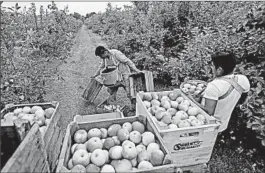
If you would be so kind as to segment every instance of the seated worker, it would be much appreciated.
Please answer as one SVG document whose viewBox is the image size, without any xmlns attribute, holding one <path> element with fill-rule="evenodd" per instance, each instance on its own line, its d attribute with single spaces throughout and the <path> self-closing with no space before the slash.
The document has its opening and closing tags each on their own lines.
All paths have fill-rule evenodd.
<svg viewBox="0 0 265 173">
<path fill-rule="evenodd" d="M 220 132 L 226 130 L 233 110 L 238 102 L 241 104 L 246 100 L 248 92 L 250 89 L 250 83 L 247 77 L 243 75 L 238 74 L 234 74 L 234 70 L 236 65 L 236 60 L 234 54 L 230 52 L 217 52 L 211 56 L 212 61 L 213 65 L 213 71 L 215 75 L 215 79 L 211 82 L 209 82 L 203 94 L 201 104 L 197 104 L 210 115 L 214 116 L 220 122 L 220 126 L 218 130 Z"/>
<path fill-rule="evenodd" d="M 119 73 L 119 77 L 118 82 L 115 86 L 112 86 L 108 87 L 107 91 L 108 91 L 110 95 L 107 101 L 109 102 L 112 101 L 116 101 L 116 95 L 119 88 L 120 87 L 124 88 L 127 94 L 127 96 L 130 100 L 133 105 L 135 101 L 135 100 L 131 98 L 130 94 L 129 85 L 129 75 L 131 74 L 131 70 L 132 70 L 138 73 L 142 71 L 136 68 L 135 64 L 121 52 L 119 50 L 113 49 L 110 50 L 102 46 L 98 46 L 95 51 L 95 55 L 101 57 L 102 61 L 101 65 L 92 78 L 94 78 L 100 75 L 101 70 L 109 67 L 110 68 L 114 67 L 118 68 Z"/>
</svg>

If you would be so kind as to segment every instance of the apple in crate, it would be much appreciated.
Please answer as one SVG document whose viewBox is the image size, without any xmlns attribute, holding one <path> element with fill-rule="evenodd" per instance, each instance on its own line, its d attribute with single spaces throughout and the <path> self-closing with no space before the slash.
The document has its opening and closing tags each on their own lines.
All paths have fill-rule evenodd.
<svg viewBox="0 0 265 173">
<path fill-rule="evenodd" d="M 74 134 L 74 141 L 77 143 L 85 143 L 87 140 L 88 135 L 86 130 L 82 129 L 77 130 Z"/>
<path fill-rule="evenodd" d="M 131 132 L 133 128 L 132 129 L 132 124 L 129 122 L 125 122 L 122 126 L 123 129 L 127 129 L 129 133 Z"/>
<path fill-rule="evenodd" d="M 112 137 L 108 137 L 104 142 L 103 144 L 103 148 L 107 149 L 108 151 L 111 147 L 115 146 L 115 142 L 113 138 Z"/>
<path fill-rule="evenodd" d="M 128 144 L 135 146 L 135 144 L 133 142 L 129 140 L 125 140 L 122 144 L 122 148 L 123 147 Z"/>
<path fill-rule="evenodd" d="M 127 143 L 127 144 L 123 146 L 122 154 L 123 158 L 130 160 L 134 159 L 137 155 L 137 150 L 135 146 L 136 145 L 133 145 L 129 143 Z"/>
<path fill-rule="evenodd" d="M 116 136 L 119 129 L 121 129 L 121 125 L 117 124 L 115 124 L 111 125 L 108 129 L 108 136 L 113 137 L 111 136 Z"/>
<path fill-rule="evenodd" d="M 49 108 L 45 109 L 45 117 L 49 119 L 51 118 L 55 110 L 55 109 L 51 107 L 52 108 Z"/>
<path fill-rule="evenodd" d="M 36 111 L 41 109 L 42 110 L 43 110 L 42 107 L 38 106 L 33 106 L 31 109 L 30 113 L 35 114 Z"/>
<path fill-rule="evenodd" d="M 106 128 L 100 128 L 101 134 L 101 138 L 105 139 L 106 137 L 107 139 L 108 133 Z"/>
<path fill-rule="evenodd" d="M 90 163 L 91 155 L 86 151 L 88 150 L 80 149 L 76 151 L 75 151 L 73 155 L 72 160 L 74 166 L 77 165 L 81 165 L 85 167 Z"/>
<path fill-rule="evenodd" d="M 151 143 L 155 142 L 155 137 L 153 133 L 148 131 L 146 133 L 145 131 L 142 135 L 142 143 L 146 146 L 147 146 Z"/>
<path fill-rule="evenodd" d="M 107 160 L 105 152 L 101 149 L 96 149 L 92 152 L 91 157 L 91 162 L 97 166 L 99 167 L 103 166 L 106 162 Z"/>
<path fill-rule="evenodd" d="M 88 133 L 88 139 L 93 138 L 91 137 L 96 137 L 101 138 L 101 130 L 97 128 L 93 128 L 89 130 Z"/>
<path fill-rule="evenodd" d="M 140 132 L 138 131 L 132 131 L 130 134 L 129 138 L 133 143 L 138 144 L 140 143 L 142 139 L 140 138 L 142 137 Z"/>
<path fill-rule="evenodd" d="M 118 160 L 122 158 L 122 153 L 123 147 L 121 146 L 115 146 L 111 148 L 110 147 L 109 153 L 109 157 L 114 160 Z"/>
<path fill-rule="evenodd" d="M 130 161 L 126 159 L 121 159 L 123 160 L 119 160 L 115 167 L 116 172 L 128 172 L 132 170 L 132 165 Z"/>
<path fill-rule="evenodd" d="M 92 172 L 91 173 L 93 172 L 94 173 L 99 173 L 101 169 L 101 168 L 92 163 L 90 163 L 86 168 L 86 172 L 88 173 Z"/>
<path fill-rule="evenodd" d="M 150 159 L 151 164 L 154 166 L 159 166 L 163 164 L 163 161 L 165 156 L 163 152 L 159 149 L 160 150 L 155 150 L 151 152 Z"/>
<path fill-rule="evenodd" d="M 144 160 L 146 161 L 150 161 L 150 153 L 146 151 L 148 150 L 143 150 L 138 154 L 137 159 L 138 163 L 139 163 Z"/>
<path fill-rule="evenodd" d="M 144 160 L 142 161 L 138 164 L 138 169 L 141 170 L 146 170 L 154 168 L 153 167 L 153 165 L 149 162 Z"/>
<path fill-rule="evenodd" d="M 152 151 L 159 150 L 160 148 L 160 146 L 156 143 L 152 142 L 154 143 L 150 143 L 147 147 L 147 151 L 150 155 Z"/>
<path fill-rule="evenodd" d="M 22 112 L 27 113 L 25 114 L 29 114 L 31 110 L 31 108 L 27 106 L 25 106 L 24 108 L 23 106 Z"/>
<path fill-rule="evenodd" d="M 133 131 L 137 131 L 141 133 L 144 133 L 145 132 L 145 128 L 144 124 L 138 121 L 136 121 L 132 123 L 132 127 Z"/>
<path fill-rule="evenodd" d="M 86 173 L 86 168 L 82 165 L 75 165 L 71 170 L 72 173 Z"/>
<path fill-rule="evenodd" d="M 122 129 L 124 128 L 120 129 L 119 129 L 117 133 L 118 140 L 121 142 L 122 142 L 129 139 L 130 134 L 129 133 L 127 129 Z"/>
<path fill-rule="evenodd" d="M 99 140 L 101 139 L 97 137 L 93 137 L 91 138 L 86 142 L 87 150 L 90 152 L 92 152 L 97 149 L 101 149 L 103 148 L 103 144 L 101 140 Z"/>
<path fill-rule="evenodd" d="M 113 166 L 108 164 L 105 164 L 102 168 L 100 172 L 113 173 L 115 173 L 115 170 Z"/>
</svg>

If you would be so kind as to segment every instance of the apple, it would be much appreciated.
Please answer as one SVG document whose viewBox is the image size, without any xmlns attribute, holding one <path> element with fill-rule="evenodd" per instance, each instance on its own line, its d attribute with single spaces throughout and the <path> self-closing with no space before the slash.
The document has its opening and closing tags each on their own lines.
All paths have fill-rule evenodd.
<svg viewBox="0 0 265 173">
<path fill-rule="evenodd" d="M 30 113 L 35 114 L 36 111 L 40 109 L 42 110 L 42 107 L 38 106 L 33 106 L 31 109 Z"/>
<path fill-rule="evenodd" d="M 196 118 L 197 119 L 192 119 L 190 122 L 191 126 L 199 126 L 203 125 L 201 121 Z"/>
<path fill-rule="evenodd" d="M 127 129 L 129 133 L 132 131 L 132 124 L 129 122 L 125 122 L 122 126 L 123 129 Z"/>
<path fill-rule="evenodd" d="M 133 145 L 129 143 L 127 143 L 127 144 L 123 146 L 122 154 L 123 158 L 131 160 L 135 158 L 137 155 L 137 150 L 135 146 L 136 145 Z"/>
<path fill-rule="evenodd" d="M 86 173 L 86 168 L 82 165 L 75 165 L 71 170 L 72 173 L 78 173 L 76 172 L 81 173 Z"/>
<path fill-rule="evenodd" d="M 167 124 L 167 125 L 171 123 L 172 119 L 172 115 L 170 113 L 166 112 L 163 113 L 163 118 L 160 120 L 164 123 Z"/>
<path fill-rule="evenodd" d="M 156 116 L 157 120 L 161 120 L 162 119 L 164 114 L 162 113 L 166 112 L 162 110 L 158 110 L 155 115 L 155 118 Z"/>
<path fill-rule="evenodd" d="M 118 160 L 122 158 L 122 153 L 123 147 L 121 146 L 115 146 L 111 148 L 110 148 L 109 152 L 109 156 L 111 159 Z"/>
<path fill-rule="evenodd" d="M 146 108 L 150 108 L 151 107 L 151 103 L 148 101 L 143 101 L 143 102 L 146 107 Z"/>
<path fill-rule="evenodd" d="M 160 107 L 156 105 L 155 105 L 150 108 L 150 112 L 153 116 L 154 115 L 160 110 Z"/>
<path fill-rule="evenodd" d="M 44 113 L 45 111 L 45 117 L 49 119 L 51 118 L 55 110 L 55 109 L 51 107 L 52 108 L 50 108 L 45 109 Z"/>
<path fill-rule="evenodd" d="M 35 113 L 36 116 L 39 117 L 43 117 L 41 116 L 45 117 L 45 113 L 43 109 L 38 109 Z"/>
<path fill-rule="evenodd" d="M 142 101 L 143 99 L 144 101 L 144 92 L 143 91 L 139 91 L 138 93 Z"/>
<path fill-rule="evenodd" d="M 188 93 L 189 91 L 189 89 L 187 88 L 182 88 L 182 90 L 184 93 Z"/>
<path fill-rule="evenodd" d="M 82 165 L 86 167 L 90 162 L 90 155 L 87 151 L 83 149 L 78 149 L 80 150 L 75 151 L 73 155 L 72 160 L 74 166 L 77 165 Z"/>
<path fill-rule="evenodd" d="M 162 100 L 161 102 L 161 106 L 165 108 L 166 109 L 172 108 L 171 107 L 171 105 L 169 101 L 167 100 Z"/>
<path fill-rule="evenodd" d="M 165 157 L 164 153 L 160 150 L 155 150 L 151 152 L 150 161 L 153 166 L 159 166 L 163 164 L 164 157 Z"/>
<path fill-rule="evenodd" d="M 142 134 L 142 143 L 146 146 L 147 146 L 151 143 L 155 142 L 155 137 L 153 133 L 151 132 L 147 132 L 149 131 L 145 132 Z"/>
<path fill-rule="evenodd" d="M 144 100 L 149 101 L 149 102 L 153 99 L 151 94 L 149 93 L 144 93 L 143 98 Z"/>
<path fill-rule="evenodd" d="M 146 150 L 146 146 L 142 144 L 138 144 L 136 147 L 138 153 L 138 155 L 141 151 Z"/>
<path fill-rule="evenodd" d="M 91 162 L 97 166 L 99 167 L 103 166 L 106 162 L 107 160 L 105 152 L 104 153 L 102 149 L 96 149 L 92 152 L 91 157 Z"/>
<path fill-rule="evenodd" d="M 187 83 L 183 85 L 183 87 L 189 89 L 191 86 L 191 84 Z"/>
<path fill-rule="evenodd" d="M 123 147 L 128 144 L 136 146 L 135 145 L 135 144 L 129 140 L 125 140 L 122 144 L 122 148 Z"/>
<path fill-rule="evenodd" d="M 181 95 L 181 90 L 179 89 L 174 89 L 173 91 L 177 96 L 178 97 L 182 96 Z"/>
<path fill-rule="evenodd" d="M 82 149 L 87 150 L 86 144 L 83 144 L 81 143 L 76 146 L 74 151 L 78 151 L 76 150 Z"/>
<path fill-rule="evenodd" d="M 115 170 L 113 166 L 108 164 L 106 164 L 102 167 L 101 172 L 106 172 L 115 173 Z"/>
<path fill-rule="evenodd" d="M 15 116 L 20 115 L 18 114 L 22 113 L 23 108 L 22 110 L 22 108 L 17 108 L 13 111 Z"/>
<path fill-rule="evenodd" d="M 171 129 L 177 129 L 179 127 L 175 124 L 169 124 L 168 128 L 169 127 Z"/>
<path fill-rule="evenodd" d="M 118 140 L 121 142 L 122 142 L 129 139 L 129 135 L 130 135 L 128 130 L 126 129 L 122 129 L 124 128 L 120 129 L 119 129 L 117 133 Z"/>
<path fill-rule="evenodd" d="M 110 162 L 109 157 L 109 152 L 106 150 L 101 150 L 105 153 L 106 159 L 106 163 L 109 163 Z"/>
<path fill-rule="evenodd" d="M 87 135 L 88 137 L 87 132 L 87 131 L 83 129 L 81 129 L 77 130 L 74 134 L 74 141 L 77 143 L 85 143 L 87 140 Z"/>
<path fill-rule="evenodd" d="M 72 145 L 71 149 L 71 153 L 72 155 L 75 151 L 76 145 L 77 147 L 78 143 L 76 143 Z"/>
<path fill-rule="evenodd" d="M 189 120 L 198 119 L 194 116 L 189 116 L 188 120 L 189 118 Z"/>
<path fill-rule="evenodd" d="M 108 133 L 106 128 L 100 128 L 101 134 L 101 138 L 105 139 L 106 138 L 108 137 Z"/>
<path fill-rule="evenodd" d="M 178 94 L 174 93 L 176 92 L 172 92 L 167 96 L 173 101 L 174 101 L 178 98 Z"/>
<path fill-rule="evenodd" d="M 68 169 L 70 169 L 71 170 L 74 166 L 72 160 L 73 159 L 70 159 L 67 165 Z"/>
<path fill-rule="evenodd" d="M 120 145 L 121 143 L 118 139 L 118 137 L 117 136 L 113 136 L 112 139 L 114 140 L 115 144 L 116 145 Z"/>
<path fill-rule="evenodd" d="M 115 169 L 117 173 L 122 172 L 122 173 L 126 172 L 130 172 L 132 169 L 132 165 L 130 161 L 126 159 L 123 159 L 119 161 L 118 162 L 115 168 Z"/>
<path fill-rule="evenodd" d="M 182 104 L 184 104 L 188 106 L 192 105 L 191 104 L 191 102 L 190 101 L 185 99 L 186 100 L 183 100 Z"/>
<path fill-rule="evenodd" d="M 181 110 L 182 111 L 178 111 L 175 116 L 182 118 L 180 119 L 183 120 L 188 119 L 189 116 L 188 115 L 186 112 Z"/>
<path fill-rule="evenodd" d="M 100 167 L 99 167 L 92 163 L 90 163 L 86 168 L 86 172 L 89 173 L 100 173 L 100 169 L 101 171 Z"/>
<path fill-rule="evenodd" d="M 89 152 L 92 152 L 96 149 L 101 149 L 103 148 L 103 144 L 99 137 L 94 137 L 90 138 L 86 143 L 87 149 Z"/>
<path fill-rule="evenodd" d="M 189 109 L 187 113 L 189 113 L 187 114 L 191 116 L 195 116 L 199 113 L 199 109 L 195 107 L 193 107 Z"/>
<path fill-rule="evenodd" d="M 137 159 L 138 163 L 139 163 L 144 160 L 147 161 L 151 160 L 150 159 L 150 154 L 151 153 L 147 152 L 147 150 L 143 150 L 138 154 Z"/>
<path fill-rule="evenodd" d="M 176 101 L 170 101 L 171 107 L 175 109 L 179 108 L 178 107 L 178 104 L 180 104 Z"/>
<path fill-rule="evenodd" d="M 160 106 L 162 104 L 157 100 L 155 99 L 151 101 L 151 105 L 154 106 Z"/>
<path fill-rule="evenodd" d="M 188 110 L 189 106 L 185 104 L 183 102 L 178 105 L 178 109 L 186 112 Z"/>
<path fill-rule="evenodd" d="M 115 146 L 115 142 L 113 138 L 112 137 L 108 137 L 107 140 L 106 138 L 103 144 L 103 148 L 107 149 L 108 151 L 111 147 Z"/>
<path fill-rule="evenodd" d="M 176 100 L 179 104 L 185 99 L 182 97 L 178 97 Z"/>
<path fill-rule="evenodd" d="M 104 144 L 104 143 L 106 139 L 101 139 L 102 143 Z"/>
<path fill-rule="evenodd" d="M 133 143 L 138 144 L 140 143 L 142 139 L 141 138 L 141 133 L 138 131 L 132 131 L 130 134 L 129 138 Z"/>
<path fill-rule="evenodd" d="M 27 106 L 25 106 L 24 108 L 23 106 L 22 112 L 27 113 L 25 114 L 29 114 L 31 110 L 31 108 Z"/>
<path fill-rule="evenodd" d="M 197 117 L 197 119 L 203 122 L 207 121 L 206 120 L 205 116 L 202 114 L 198 114 Z"/>
<path fill-rule="evenodd" d="M 45 125 L 48 126 L 50 124 L 51 120 L 52 119 L 45 119 Z M 28 114 L 31 115 L 35 115 L 33 114 Z M 33 118 L 34 120 L 34 117 Z"/>
<path fill-rule="evenodd" d="M 111 136 L 116 136 L 119 129 L 121 129 L 121 125 L 119 124 L 115 124 L 111 125 L 108 129 L 108 136 L 113 137 Z"/>
<path fill-rule="evenodd" d="M 118 163 L 120 160 L 112 160 L 110 164 L 111 165 L 115 168 L 117 167 Z"/>
<path fill-rule="evenodd" d="M 101 138 L 101 130 L 97 128 L 93 128 L 89 130 L 87 134 L 89 135 L 87 135 L 88 139 L 89 139 L 93 137 L 96 137 Z"/>
<path fill-rule="evenodd" d="M 132 123 L 132 125 L 133 131 L 137 131 L 141 133 L 144 133 L 145 132 L 145 128 L 144 124 L 138 121 L 136 121 Z"/>
<path fill-rule="evenodd" d="M 152 169 L 153 167 L 153 165 L 149 162 L 144 160 L 142 161 L 138 164 L 138 169 L 144 170 L 147 169 Z"/>
<path fill-rule="evenodd" d="M 182 114 L 178 113 L 180 114 L 176 114 L 176 115 L 172 117 L 172 123 L 176 125 L 178 125 L 178 124 L 182 119 Z"/>
<path fill-rule="evenodd" d="M 160 146 L 156 143 L 150 143 L 147 147 L 147 151 L 150 155 L 151 153 L 151 152 L 155 150 L 159 150 L 160 148 Z"/>
<path fill-rule="evenodd" d="M 172 115 L 170 116 L 174 116 L 176 114 L 177 110 L 174 108 L 170 108 L 166 111 Z"/>
<path fill-rule="evenodd" d="M 180 128 L 190 127 L 192 125 L 186 120 L 181 120 L 179 124 L 178 125 L 179 129 Z"/>
<path fill-rule="evenodd" d="M 157 93 L 153 92 L 151 94 L 153 101 L 155 99 L 156 100 L 160 99 L 159 98 Z"/>
</svg>

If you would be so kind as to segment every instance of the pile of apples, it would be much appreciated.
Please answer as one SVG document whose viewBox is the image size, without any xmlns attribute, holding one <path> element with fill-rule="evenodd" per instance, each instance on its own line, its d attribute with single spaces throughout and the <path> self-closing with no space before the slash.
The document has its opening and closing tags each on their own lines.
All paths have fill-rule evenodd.
<svg viewBox="0 0 265 173">
<path fill-rule="evenodd" d="M 152 116 L 151 117 L 154 122 L 162 129 L 173 129 L 189 127 L 194 126 L 201 126 L 207 123 L 206 118 L 203 114 L 201 114 L 199 109 L 191 104 L 190 100 L 185 99 L 181 94 L 181 89 L 174 89 L 172 92 L 166 91 L 159 93 L 145 93 L 141 92 L 139 95 L 143 101 L 144 104 Z"/>
<path fill-rule="evenodd" d="M 195 96 L 200 94 L 204 89 L 205 91 L 206 85 L 206 84 L 202 82 L 192 81 L 187 81 L 189 82 L 185 83 L 181 89 L 183 92 L 187 94 L 188 93 L 189 93 Z"/>
<path fill-rule="evenodd" d="M 53 113 L 56 110 L 52 107 L 50 107 L 46 109 L 43 109 L 43 108 L 39 106 L 35 106 L 29 107 L 30 106 L 26 106 L 22 108 L 16 108 L 13 112 L 9 112 L 3 116 L 1 120 L 1 124 L 13 124 L 13 121 L 17 119 L 21 119 L 28 120 L 31 125 L 32 125 L 37 122 L 40 127 L 39 129 L 43 135 L 45 132 L 47 127 L 51 120 L 50 118 L 52 117 Z"/>
<path fill-rule="evenodd" d="M 129 172 L 135 170 L 144 170 L 154 168 L 152 167 L 162 165 L 165 157 L 165 155 L 156 141 L 155 135 L 151 132 L 145 130 L 144 124 L 138 121 L 132 123 L 126 122 L 121 125 L 117 124 L 110 125 L 108 128 L 93 128 L 87 131 L 84 129 L 79 129 L 74 133 L 73 140 L 73 144 L 71 147 L 71 155 L 67 165 L 67 168 L 73 172 Z"/>
</svg>

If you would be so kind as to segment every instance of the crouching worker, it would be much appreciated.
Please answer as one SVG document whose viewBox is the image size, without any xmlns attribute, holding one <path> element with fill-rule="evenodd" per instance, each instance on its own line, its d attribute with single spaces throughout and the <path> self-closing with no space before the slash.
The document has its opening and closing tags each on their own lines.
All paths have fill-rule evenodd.
<svg viewBox="0 0 265 173">
<path fill-rule="evenodd" d="M 246 76 L 238 74 L 234 74 L 234 70 L 236 65 L 236 60 L 234 54 L 230 52 L 218 52 L 211 56 L 212 60 L 213 70 L 215 77 L 213 81 L 208 84 L 203 94 L 201 104 L 198 105 L 203 109 L 210 115 L 214 116 L 218 121 L 219 119 L 220 126 L 218 131 L 221 132 L 227 129 L 230 118 L 233 110 L 238 102 L 241 104 L 244 103 L 247 96 L 247 94 L 250 89 L 250 85 L 249 81 Z"/>
<path fill-rule="evenodd" d="M 142 72 L 140 70 L 136 68 L 135 64 L 121 52 L 118 50 L 114 49 L 110 49 L 110 50 L 102 46 L 98 46 L 95 51 L 95 55 L 101 57 L 102 61 L 101 65 L 92 78 L 94 78 L 100 75 L 101 71 L 104 69 L 110 69 L 117 68 L 118 70 L 118 82 L 113 86 L 107 86 L 108 88 L 107 90 L 110 95 L 107 101 L 108 102 L 112 101 L 116 102 L 116 96 L 117 92 L 120 87 L 124 88 L 127 94 L 127 96 L 130 100 L 133 105 L 135 101 L 135 100 L 131 98 L 130 94 L 129 85 L 129 75 L 131 74 L 131 70 L 136 72 L 138 73 Z"/>
</svg>

